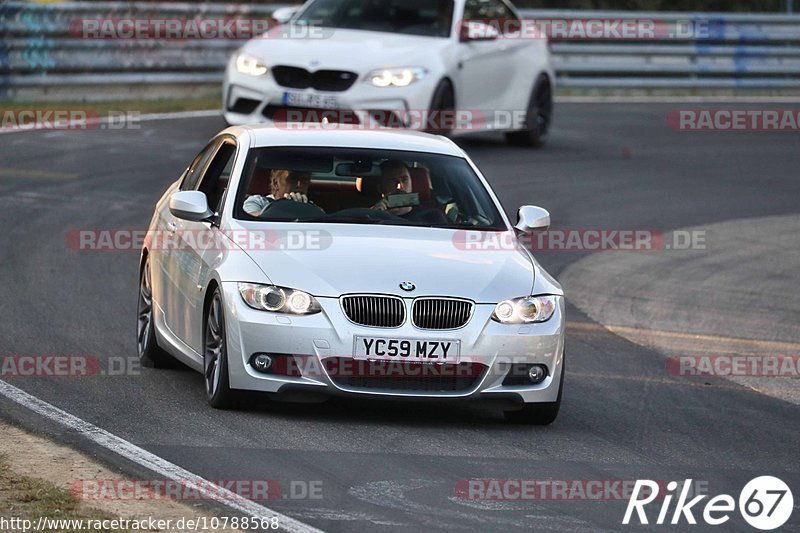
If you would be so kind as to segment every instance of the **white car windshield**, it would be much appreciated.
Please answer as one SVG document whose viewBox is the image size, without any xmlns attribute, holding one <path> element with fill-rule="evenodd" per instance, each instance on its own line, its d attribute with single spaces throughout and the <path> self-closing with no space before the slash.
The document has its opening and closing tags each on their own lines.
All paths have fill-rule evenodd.
<svg viewBox="0 0 800 533">
<path fill-rule="evenodd" d="M 334 28 L 363 30 L 425 36 L 446 37 L 450 35 L 453 12 L 453 0 L 316 0 L 305 9 L 293 23 L 303 25 L 311 25 Z"/>
<path fill-rule="evenodd" d="M 466 160 L 460 157 L 415 152 L 354 148 L 281 147 L 254 149 L 250 152 L 237 193 L 234 216 L 241 220 L 402 225 L 499 231 L 508 229 L 486 188 Z"/>
</svg>

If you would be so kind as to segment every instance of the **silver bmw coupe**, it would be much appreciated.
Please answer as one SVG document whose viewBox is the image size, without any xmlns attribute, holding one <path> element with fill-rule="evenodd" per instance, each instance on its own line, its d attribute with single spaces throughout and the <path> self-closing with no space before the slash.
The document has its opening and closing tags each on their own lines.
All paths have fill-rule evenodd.
<svg viewBox="0 0 800 533">
<path fill-rule="evenodd" d="M 513 422 L 549 424 L 557 417 L 561 401 L 564 376 L 565 303 L 562 289 L 521 243 L 523 236 L 549 228 L 549 212 L 533 205 L 520 207 L 513 225 L 481 172 L 461 149 L 446 138 L 421 133 L 390 131 L 330 131 L 323 129 L 278 129 L 268 126 L 238 126 L 222 131 L 202 150 L 158 202 L 141 252 L 138 309 L 138 354 L 144 366 L 159 367 L 171 356 L 203 374 L 209 404 L 220 409 L 237 405 L 244 390 L 303 400 L 343 395 L 365 399 L 489 400 Z"/>
</svg>

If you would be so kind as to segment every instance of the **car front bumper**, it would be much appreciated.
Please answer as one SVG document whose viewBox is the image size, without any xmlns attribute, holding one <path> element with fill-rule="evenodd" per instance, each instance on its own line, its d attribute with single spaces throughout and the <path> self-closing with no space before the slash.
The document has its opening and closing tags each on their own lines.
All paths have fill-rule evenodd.
<svg viewBox="0 0 800 533">
<path fill-rule="evenodd" d="M 463 329 L 445 331 L 419 330 L 408 322 L 399 328 L 387 329 L 360 326 L 350 322 L 345 315 L 337 298 L 318 298 L 323 311 L 315 315 L 289 316 L 255 310 L 247 306 L 240 297 L 237 283 L 223 283 L 225 305 L 230 386 L 234 389 L 275 393 L 304 392 L 326 395 L 370 396 L 396 398 L 495 400 L 516 403 L 544 403 L 557 401 L 563 364 L 564 344 L 564 305 L 563 298 L 552 318 L 545 323 L 524 325 L 504 325 L 490 319 L 494 305 L 478 304 L 469 322 Z M 335 359 L 351 363 L 356 335 L 429 341 L 444 340 L 459 340 L 461 345 L 461 361 L 476 369 L 468 386 L 454 390 L 422 390 L 416 386 L 418 380 L 408 379 L 408 388 L 401 377 L 401 385 L 383 386 L 380 375 L 368 385 L 354 385 L 341 379 L 341 369 L 354 368 L 346 366 L 331 374 L 328 364 Z M 287 354 L 304 361 L 300 374 L 295 376 L 259 373 L 249 362 L 254 353 Z M 541 364 L 547 367 L 548 375 L 540 384 L 504 385 L 512 364 Z M 412 298 L 405 300 L 409 313 Z"/>
<path fill-rule="evenodd" d="M 335 99 L 336 104 L 331 110 L 346 118 L 356 116 L 359 126 L 378 125 L 381 117 L 395 116 L 406 122 L 406 127 L 423 126 L 424 115 L 428 112 L 437 83 L 437 77 L 432 73 L 404 88 L 393 87 L 381 88 L 364 81 L 363 72 L 348 90 L 337 92 L 318 91 L 311 89 L 293 89 L 279 86 L 269 73 L 257 77 L 241 74 L 229 65 L 225 77 L 223 92 L 223 116 L 230 125 L 240 125 L 254 123 L 281 123 L 272 119 L 274 111 L 295 110 L 295 106 L 288 105 L 284 99 L 286 92 L 318 95 Z M 322 117 L 327 108 L 311 109 L 303 107 L 305 122 L 315 122 L 314 117 Z M 237 103 L 251 101 L 250 108 L 237 109 Z M 377 116 L 369 113 L 378 112 Z"/>
</svg>

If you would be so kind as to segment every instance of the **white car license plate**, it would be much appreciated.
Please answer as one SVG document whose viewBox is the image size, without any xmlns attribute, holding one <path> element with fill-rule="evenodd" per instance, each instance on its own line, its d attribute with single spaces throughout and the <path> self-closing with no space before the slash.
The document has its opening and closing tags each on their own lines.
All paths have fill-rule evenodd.
<svg viewBox="0 0 800 533">
<path fill-rule="evenodd" d="M 338 101 L 335 96 L 312 93 L 287 91 L 283 95 L 283 104 L 288 106 L 329 109 L 335 109 L 339 107 Z"/>
<path fill-rule="evenodd" d="M 361 359 L 397 361 L 406 362 L 439 363 L 458 363 L 460 358 L 460 341 L 454 340 L 429 340 L 407 339 L 394 339 L 379 337 L 367 337 L 355 336 L 354 343 L 354 359 Z"/>
</svg>

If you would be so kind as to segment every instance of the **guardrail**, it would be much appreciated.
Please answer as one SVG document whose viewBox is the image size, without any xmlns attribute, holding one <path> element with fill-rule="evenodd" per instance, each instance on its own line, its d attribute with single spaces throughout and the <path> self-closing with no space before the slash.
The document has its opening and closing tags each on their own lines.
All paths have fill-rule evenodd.
<svg viewBox="0 0 800 533">
<path fill-rule="evenodd" d="M 674 35 L 656 35 L 656 39 L 624 40 L 554 40 L 551 46 L 561 86 L 576 88 L 705 89 L 800 89 L 800 15 L 670 13 L 551 11 L 528 11 L 523 13 L 532 19 L 543 18 L 570 22 L 591 19 L 610 20 L 631 20 L 652 22 L 658 28 L 674 30 Z"/>
<path fill-rule="evenodd" d="M 221 38 L 177 39 L 144 39 L 84 38 L 81 32 L 81 21 L 158 20 L 253 20 L 266 22 L 273 10 L 284 5 L 122 2 L 81 2 L 31 3 L 13 0 L 0 4 L 0 100 L 32 100 L 36 99 L 101 101 L 129 98 L 179 98 L 187 96 L 213 94 L 219 91 L 224 68 L 231 53 L 243 44 L 244 40 Z"/>
<path fill-rule="evenodd" d="M 0 100 L 61 99 L 96 101 L 132 97 L 175 98 L 219 91 L 224 67 L 231 52 L 242 44 L 242 40 L 214 38 L 172 40 L 102 39 L 85 38 L 75 31 L 81 20 L 146 19 L 227 20 L 236 19 L 265 21 L 279 5 L 182 3 L 100 2 L 29 3 L 11 0 L 0 5 Z M 640 39 L 587 38 L 582 35 L 553 36 L 551 44 L 560 85 L 574 90 L 747 89 L 797 91 L 800 87 L 800 15 L 661 13 L 554 10 L 523 10 L 524 18 L 536 21 L 557 21 L 569 28 L 585 28 L 588 21 L 619 20 L 647 21 L 661 27 L 690 27 L 698 31 Z"/>
</svg>

